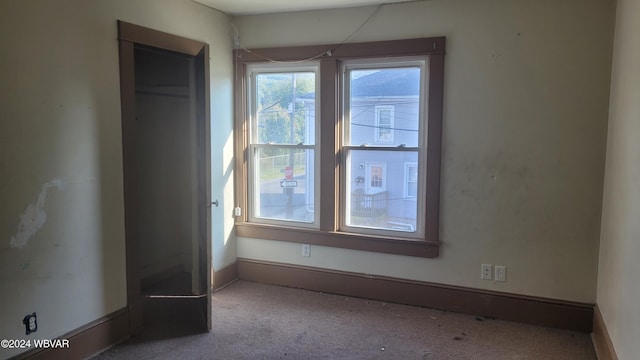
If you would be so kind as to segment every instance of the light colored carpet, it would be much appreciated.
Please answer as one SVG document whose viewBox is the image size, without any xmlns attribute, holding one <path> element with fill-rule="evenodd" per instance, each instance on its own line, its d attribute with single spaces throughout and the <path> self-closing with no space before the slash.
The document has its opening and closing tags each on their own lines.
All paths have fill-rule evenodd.
<svg viewBox="0 0 640 360">
<path fill-rule="evenodd" d="M 524 359 L 538 360 L 551 359 L 587 360 L 596 358 L 589 334 L 541 327 L 442 311 L 254 283 L 240 281 L 213 295 L 213 330 L 209 333 L 198 332 L 197 317 L 175 303 L 170 310 L 154 309 L 155 315 L 141 335 L 96 357 L 100 360 L 123 359 L 222 359 L 417 359 L 422 360 L 471 359 L 475 360 Z"/>
</svg>

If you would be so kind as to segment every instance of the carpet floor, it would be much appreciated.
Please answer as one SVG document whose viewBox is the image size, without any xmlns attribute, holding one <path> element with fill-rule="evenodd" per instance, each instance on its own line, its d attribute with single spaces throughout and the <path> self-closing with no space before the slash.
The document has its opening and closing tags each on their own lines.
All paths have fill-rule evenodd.
<svg viewBox="0 0 640 360">
<path fill-rule="evenodd" d="M 239 281 L 213 294 L 213 329 L 209 332 L 201 332 L 201 317 L 183 303 L 155 303 L 145 315 L 145 329 L 141 334 L 96 356 L 95 360 L 130 359 L 142 360 L 187 359 L 218 359 L 223 360 L 246 359 L 363 359 L 474 360 L 526 359 L 537 360 L 588 360 L 596 358 L 589 334 L 548 328 L 444 311 L 247 282 Z"/>
</svg>

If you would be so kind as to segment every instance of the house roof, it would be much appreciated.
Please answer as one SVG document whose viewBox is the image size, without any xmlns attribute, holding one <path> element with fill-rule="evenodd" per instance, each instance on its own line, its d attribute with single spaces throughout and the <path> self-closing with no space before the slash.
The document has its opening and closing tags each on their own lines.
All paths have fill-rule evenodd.
<svg viewBox="0 0 640 360">
<path fill-rule="evenodd" d="M 418 96 L 420 89 L 420 81 L 419 70 L 416 68 L 396 68 L 392 69 L 387 69 L 357 78 L 352 81 L 351 96 L 356 97 L 387 96 Z"/>
<path fill-rule="evenodd" d="M 420 81 L 419 70 L 416 68 L 391 68 L 378 71 L 357 78 L 352 80 L 351 91 L 352 98 L 365 97 L 402 96 L 418 96 L 420 91 Z M 312 92 L 298 95 L 299 99 L 315 99 L 315 93 Z"/>
</svg>

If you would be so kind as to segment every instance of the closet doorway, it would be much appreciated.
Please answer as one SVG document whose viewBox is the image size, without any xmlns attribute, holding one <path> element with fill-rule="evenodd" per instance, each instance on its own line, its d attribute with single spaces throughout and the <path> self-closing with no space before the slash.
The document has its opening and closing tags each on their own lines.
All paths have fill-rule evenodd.
<svg viewBox="0 0 640 360">
<path fill-rule="evenodd" d="M 118 21 L 119 32 L 125 205 L 125 226 L 127 261 L 127 293 L 132 334 L 140 332 L 144 326 L 164 321 L 172 322 L 181 321 L 203 330 L 211 330 L 211 310 L 210 141 L 208 69 L 209 57 L 207 44 Z"/>
</svg>

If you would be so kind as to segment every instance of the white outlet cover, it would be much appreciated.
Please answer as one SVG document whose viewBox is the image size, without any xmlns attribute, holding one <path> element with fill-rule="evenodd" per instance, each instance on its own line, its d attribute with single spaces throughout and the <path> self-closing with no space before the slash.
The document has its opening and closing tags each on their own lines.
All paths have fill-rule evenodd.
<svg viewBox="0 0 640 360">
<path fill-rule="evenodd" d="M 310 257 L 310 245 L 308 244 L 303 244 L 302 247 L 302 256 L 305 257 Z"/>
<path fill-rule="evenodd" d="M 495 272 L 495 276 L 494 274 L 495 281 L 500 282 L 505 282 L 506 280 L 506 266 L 498 265 L 497 264 L 494 268 Z"/>
<path fill-rule="evenodd" d="M 492 280 L 492 265 L 490 264 L 481 264 L 481 279 L 486 280 Z"/>
</svg>

